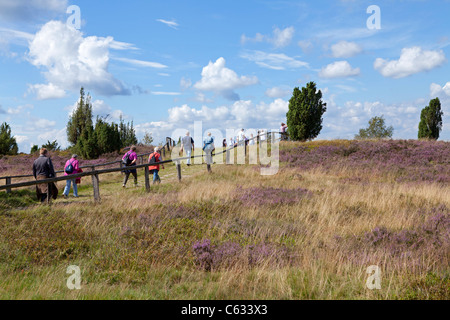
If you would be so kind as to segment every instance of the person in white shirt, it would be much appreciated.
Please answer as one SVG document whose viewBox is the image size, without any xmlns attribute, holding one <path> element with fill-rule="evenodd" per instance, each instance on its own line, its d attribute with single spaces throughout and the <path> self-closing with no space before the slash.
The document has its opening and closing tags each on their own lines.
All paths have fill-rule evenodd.
<svg viewBox="0 0 450 320">
<path fill-rule="evenodd" d="M 245 145 L 245 141 L 246 139 L 244 129 L 240 129 L 242 130 L 240 131 L 238 137 L 239 141 L 239 145 Z"/>
<path fill-rule="evenodd" d="M 250 135 L 249 145 L 252 146 L 250 145 L 255 145 L 255 140 L 253 134 Z"/>
<path fill-rule="evenodd" d="M 186 157 L 190 157 L 187 160 L 187 165 L 190 166 L 191 162 L 191 153 L 194 148 L 194 141 L 191 136 L 190 138 L 190 133 L 188 132 L 186 132 L 186 136 L 182 138 L 181 143 L 181 151 L 183 151 L 184 150 L 186 154 Z"/>
</svg>

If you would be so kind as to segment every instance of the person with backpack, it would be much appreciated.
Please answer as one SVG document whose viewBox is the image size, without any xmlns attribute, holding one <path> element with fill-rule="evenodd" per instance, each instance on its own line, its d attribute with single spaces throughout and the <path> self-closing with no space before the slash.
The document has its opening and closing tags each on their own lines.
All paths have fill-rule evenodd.
<svg viewBox="0 0 450 320">
<path fill-rule="evenodd" d="M 153 184 L 157 183 L 155 182 L 161 183 L 161 180 L 159 176 L 160 165 L 156 163 L 161 162 L 160 147 L 156 147 L 153 153 L 149 155 L 149 160 L 147 161 L 151 164 L 149 167 L 150 173 L 153 174 Z M 165 165 L 161 165 L 163 170 Z"/>
<path fill-rule="evenodd" d="M 212 164 L 212 153 L 215 149 L 214 143 L 214 139 L 211 135 L 211 132 L 208 132 L 207 136 L 208 135 L 204 141 L 203 151 L 205 151 L 206 155 L 206 163 L 208 164 Z"/>
<path fill-rule="evenodd" d="M 133 145 L 127 153 L 123 156 L 122 161 L 125 166 L 128 167 L 136 166 L 137 158 L 136 150 L 136 146 Z M 125 177 L 123 183 L 123 188 L 125 188 L 129 177 L 130 173 L 134 176 L 134 184 L 136 188 L 138 184 L 137 176 L 137 172 L 136 169 L 125 170 Z"/>
<path fill-rule="evenodd" d="M 80 170 L 79 165 L 78 156 L 75 154 L 73 154 L 71 159 L 68 160 L 65 165 L 64 170 L 64 176 L 66 176 L 76 174 L 81 172 L 81 168 Z M 63 192 L 63 196 L 67 199 L 69 195 L 71 184 L 73 185 L 73 194 L 75 198 L 78 198 L 77 182 L 76 179 L 68 179 L 70 180 L 66 180 L 66 186 Z"/>
<path fill-rule="evenodd" d="M 45 148 L 41 148 L 39 158 L 34 161 L 33 166 L 33 175 L 36 180 L 43 180 L 56 177 L 53 165 L 51 160 L 48 156 L 48 150 Z M 43 204 L 47 199 L 47 193 L 48 187 L 50 184 L 51 190 L 50 194 L 52 198 L 56 201 L 58 194 L 58 190 L 55 184 L 53 182 L 49 184 L 45 183 L 36 185 L 36 193 L 37 197 Z"/>
</svg>

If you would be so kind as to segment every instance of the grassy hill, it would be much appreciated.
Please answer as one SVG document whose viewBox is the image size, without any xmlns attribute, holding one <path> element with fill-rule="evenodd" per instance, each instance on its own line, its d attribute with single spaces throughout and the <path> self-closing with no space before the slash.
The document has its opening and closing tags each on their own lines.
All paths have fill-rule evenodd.
<svg viewBox="0 0 450 320">
<path fill-rule="evenodd" d="M 429 141 L 355 141 L 337 140 L 302 143 L 282 142 L 280 148 L 280 170 L 275 176 L 261 176 L 258 165 L 212 165 L 212 174 L 207 174 L 205 165 L 182 166 L 182 181 L 178 183 L 174 164 L 159 172 L 163 183 L 151 186 L 151 193 L 145 192 L 142 170 L 138 172 L 140 187 L 134 188 L 131 180 L 125 190 L 121 186 L 122 174 L 100 175 L 101 204 L 94 204 L 90 178 L 84 178 L 79 188 L 80 198 L 58 199 L 49 207 L 36 202 L 33 188 L 0 194 L 0 299 L 449 299 L 450 292 L 450 143 Z M 366 287 L 367 267 L 378 265 L 381 273 L 381 290 L 370 290 Z M 70 264 L 81 268 L 81 290 L 69 290 L 65 284 L 70 275 L 65 271 Z M 59 183 L 60 193 L 65 184 Z"/>
</svg>

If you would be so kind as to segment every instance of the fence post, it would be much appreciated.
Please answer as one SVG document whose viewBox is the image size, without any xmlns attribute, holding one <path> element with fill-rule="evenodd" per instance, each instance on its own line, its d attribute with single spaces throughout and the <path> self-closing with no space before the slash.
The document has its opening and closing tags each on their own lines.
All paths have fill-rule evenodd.
<svg viewBox="0 0 450 320">
<path fill-rule="evenodd" d="M 178 180 L 181 181 L 181 166 L 180 161 L 177 161 L 176 164 L 177 170 Z"/>
<path fill-rule="evenodd" d="M 226 164 L 230 164 L 230 153 L 229 149 L 226 149 Z"/>
<path fill-rule="evenodd" d="M 53 184 L 49 183 L 47 185 L 47 204 L 49 205 L 51 203 L 52 193 L 52 185 Z"/>
<path fill-rule="evenodd" d="M 93 188 L 94 198 L 95 202 L 100 202 L 100 198 L 99 183 L 99 179 L 98 174 L 94 174 L 93 176 L 92 174 L 92 180 Z M 92 170 L 93 171 L 95 171 L 95 167 L 93 165 Z"/>
<path fill-rule="evenodd" d="M 6 185 L 10 185 L 11 183 L 11 177 L 7 177 L 6 180 Z M 9 188 L 7 188 L 6 191 L 8 194 L 11 193 L 11 189 Z"/>
<path fill-rule="evenodd" d="M 122 159 L 119 164 L 119 167 L 122 168 L 123 168 L 123 164 Z M 123 171 L 121 171 L 121 174 L 125 174 L 125 172 Z"/>
<path fill-rule="evenodd" d="M 211 165 L 209 164 L 207 164 L 207 169 L 208 173 L 211 173 Z"/>
<path fill-rule="evenodd" d="M 146 166 L 145 169 L 145 187 L 147 192 L 150 192 L 150 188 L 149 171 L 150 171 L 148 166 Z"/>
<path fill-rule="evenodd" d="M 164 159 L 166 155 L 165 152 L 165 145 L 162 149 L 163 153 L 163 154 Z"/>
</svg>

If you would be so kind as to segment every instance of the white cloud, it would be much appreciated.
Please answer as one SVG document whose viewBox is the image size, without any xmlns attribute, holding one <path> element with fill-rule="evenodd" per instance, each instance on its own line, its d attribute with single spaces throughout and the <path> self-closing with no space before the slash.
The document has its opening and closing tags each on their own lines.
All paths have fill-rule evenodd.
<svg viewBox="0 0 450 320">
<path fill-rule="evenodd" d="M 279 87 L 272 87 L 274 88 L 270 88 L 265 91 L 265 95 L 271 98 L 278 98 L 286 96 L 290 94 L 291 94 L 291 90 L 287 88 Z"/>
<path fill-rule="evenodd" d="M 243 58 L 254 62 L 258 65 L 262 67 L 271 69 L 276 70 L 283 70 L 288 69 L 299 68 L 304 67 L 309 68 L 309 64 L 307 63 L 288 56 L 284 54 L 270 53 L 259 51 L 247 51 L 239 55 Z"/>
<path fill-rule="evenodd" d="M 28 85 L 28 92 L 36 94 L 36 98 L 39 100 L 62 98 L 66 96 L 66 91 L 51 83 L 47 84 L 42 84 Z"/>
<path fill-rule="evenodd" d="M 347 58 L 352 57 L 362 52 L 362 48 L 357 44 L 353 42 L 341 41 L 336 44 L 332 45 L 331 49 L 333 57 L 338 58 Z"/>
<path fill-rule="evenodd" d="M 153 132 L 156 141 L 163 141 L 167 136 L 171 136 L 175 129 L 187 129 L 192 130 L 195 121 L 202 121 L 203 130 L 212 129 L 216 129 L 220 131 L 225 135 L 227 129 L 254 128 L 263 128 L 270 129 L 279 127 L 279 123 L 285 119 L 289 103 L 282 99 L 277 99 L 268 104 L 263 102 L 256 104 L 249 100 L 242 100 L 236 101 L 230 105 L 222 106 L 215 108 L 210 108 L 204 105 L 200 109 L 192 108 L 186 104 L 181 106 L 174 107 L 168 110 L 168 117 L 166 121 L 152 122 L 136 125 L 136 134 L 143 135 L 146 131 Z"/>
<path fill-rule="evenodd" d="M 160 69 L 165 68 L 167 68 L 167 66 L 157 62 L 153 62 L 140 60 L 124 58 L 112 58 L 115 60 L 120 61 L 134 65 L 140 67 L 147 67 Z"/>
<path fill-rule="evenodd" d="M 238 100 L 239 96 L 234 91 L 235 89 L 252 85 L 258 83 L 258 78 L 255 76 L 238 76 L 235 71 L 225 67 L 225 58 L 221 57 L 214 62 L 214 63 L 210 61 L 208 65 L 204 67 L 201 74 L 202 76 L 201 80 L 194 84 L 194 88 L 195 88 L 201 91 L 211 91 L 220 94 L 226 98 L 232 100 Z"/>
<path fill-rule="evenodd" d="M 38 20 L 42 21 L 51 16 L 64 13 L 68 6 L 68 0 L 36 0 L 32 1 L 26 0 L 0 0 L 0 17 L 2 21 L 27 22 Z"/>
<path fill-rule="evenodd" d="M 304 41 L 298 41 L 298 46 L 304 51 L 302 52 L 308 53 L 312 51 L 313 45 L 311 41 L 307 40 L 302 40 Z"/>
<path fill-rule="evenodd" d="M 174 29 L 178 29 L 176 28 L 180 25 L 174 20 L 168 21 L 169 20 L 160 19 L 155 20 L 159 22 L 160 22 Z"/>
<path fill-rule="evenodd" d="M 177 96 L 182 94 L 179 92 L 170 92 L 156 91 L 152 91 L 151 94 L 156 95 L 160 95 Z"/>
<path fill-rule="evenodd" d="M 430 86 L 430 95 L 431 97 L 442 96 L 446 95 L 450 97 L 450 82 L 447 82 L 442 88 L 439 84 L 433 83 Z"/>
<path fill-rule="evenodd" d="M 271 43 L 277 48 L 285 47 L 290 44 L 293 37 L 295 30 L 293 26 L 282 29 L 277 28 L 279 27 L 274 28 L 272 36 L 267 36 L 260 33 L 257 33 L 254 38 L 248 37 L 243 34 L 241 37 L 241 43 L 244 44 L 248 42 L 261 42 L 265 41 Z"/>
<path fill-rule="evenodd" d="M 294 27 L 289 27 L 282 30 L 278 29 L 280 28 L 275 28 L 274 32 L 274 35 L 271 41 L 277 48 L 284 47 L 290 44 L 294 34 Z"/>
<path fill-rule="evenodd" d="M 14 137 L 17 143 L 20 144 L 21 144 L 29 140 L 30 139 L 26 136 L 20 135 L 15 135 Z"/>
<path fill-rule="evenodd" d="M 356 76 L 360 74 L 360 69 L 358 68 L 352 68 L 350 64 L 346 61 L 339 61 L 332 63 L 321 69 L 320 73 L 319 71 L 319 76 L 323 78 L 336 78 L 345 77 Z"/>
<path fill-rule="evenodd" d="M 192 82 L 191 79 L 185 79 L 183 76 L 180 81 L 180 87 L 184 90 L 185 90 L 191 87 L 192 86 Z"/>
<path fill-rule="evenodd" d="M 399 60 L 388 61 L 381 58 L 377 58 L 374 63 L 374 68 L 381 73 L 384 77 L 401 78 L 409 76 L 417 73 L 431 70 L 442 65 L 447 61 L 444 53 L 442 50 L 436 51 L 428 51 L 424 50 L 420 47 L 412 47 L 410 48 L 403 48 Z"/>
<path fill-rule="evenodd" d="M 34 66 L 48 69 L 43 73 L 49 84 L 45 85 L 32 85 L 31 88 L 36 90 L 38 97 L 43 98 L 58 97 L 62 96 L 62 91 L 71 90 L 76 91 L 83 86 L 102 95 L 122 95 L 130 94 L 129 89 L 125 88 L 124 84 L 108 72 L 109 56 L 109 49 L 114 41 L 112 37 L 103 38 L 94 36 L 84 37 L 81 32 L 58 21 L 50 21 L 43 26 L 36 34 L 29 46 L 29 60 Z"/>
</svg>

